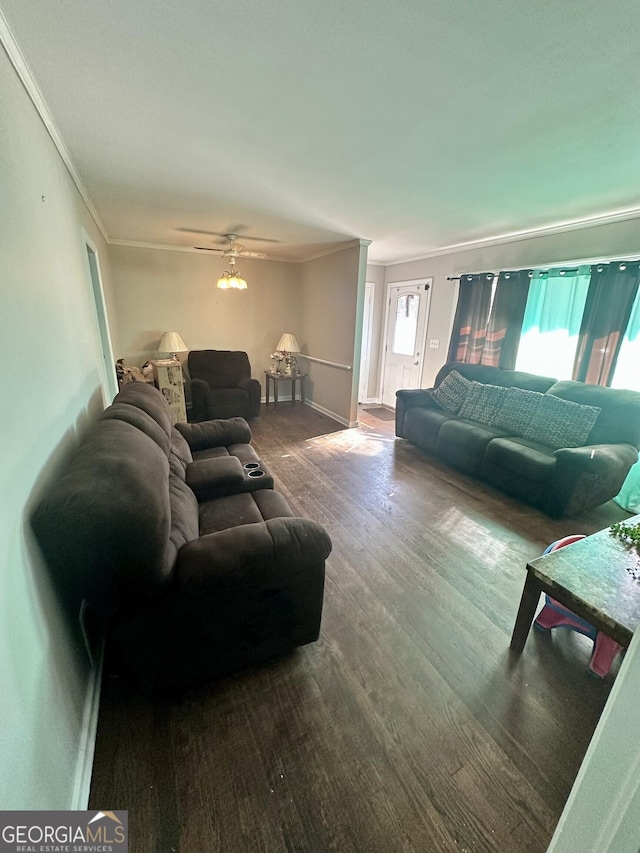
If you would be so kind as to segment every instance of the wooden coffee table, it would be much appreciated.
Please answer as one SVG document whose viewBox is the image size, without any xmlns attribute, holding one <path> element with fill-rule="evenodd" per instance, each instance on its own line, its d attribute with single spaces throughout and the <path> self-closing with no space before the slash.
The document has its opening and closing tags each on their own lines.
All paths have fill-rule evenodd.
<svg viewBox="0 0 640 853">
<path fill-rule="evenodd" d="M 527 575 L 511 640 L 510 647 L 517 652 L 522 651 L 538 606 L 540 594 L 544 592 L 626 648 L 640 622 L 640 583 L 632 577 L 626 568 L 639 569 L 640 555 L 635 547 L 629 547 L 611 534 L 608 528 L 544 556 L 538 557 L 526 565 Z M 625 522 L 637 524 L 640 520 L 639 515 Z"/>
</svg>

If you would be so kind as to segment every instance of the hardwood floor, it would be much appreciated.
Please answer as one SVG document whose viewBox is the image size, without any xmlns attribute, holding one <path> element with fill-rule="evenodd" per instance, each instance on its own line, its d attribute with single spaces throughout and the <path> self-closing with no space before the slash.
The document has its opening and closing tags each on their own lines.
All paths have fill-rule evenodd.
<svg viewBox="0 0 640 853">
<path fill-rule="evenodd" d="M 335 546 L 328 563 L 321 641 L 263 666 L 171 696 L 146 697 L 107 673 L 103 688 L 90 807 L 128 810 L 132 853 L 330 853 L 427 853 L 431 851 L 545 851 L 617 671 L 598 682 L 586 670 L 592 644 L 578 634 L 557 632 L 551 637 L 532 632 L 520 659 L 507 649 L 529 560 L 550 542 L 571 532 L 591 533 L 629 515 L 612 503 L 572 521 L 555 521 L 440 463 L 393 434 L 393 424 L 362 411 L 359 428 L 349 430 L 307 407 L 282 403 L 276 411 L 270 406 L 252 426 L 255 446 L 294 509 L 326 525 Z"/>
</svg>

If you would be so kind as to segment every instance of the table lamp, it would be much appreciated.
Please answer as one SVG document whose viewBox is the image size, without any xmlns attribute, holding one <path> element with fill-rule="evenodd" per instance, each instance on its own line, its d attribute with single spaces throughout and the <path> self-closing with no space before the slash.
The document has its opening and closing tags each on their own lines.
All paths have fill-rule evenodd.
<svg viewBox="0 0 640 853">
<path fill-rule="evenodd" d="M 158 346 L 158 353 L 169 353 L 173 359 L 177 360 L 177 353 L 189 351 L 187 346 L 186 346 L 179 333 L 174 331 L 164 332 L 161 337 Z"/>
<path fill-rule="evenodd" d="M 291 354 L 300 351 L 299 345 L 295 335 L 291 333 L 284 333 L 279 340 L 276 350 L 281 353 L 285 361 L 285 373 L 299 373 L 297 361 Z"/>
</svg>

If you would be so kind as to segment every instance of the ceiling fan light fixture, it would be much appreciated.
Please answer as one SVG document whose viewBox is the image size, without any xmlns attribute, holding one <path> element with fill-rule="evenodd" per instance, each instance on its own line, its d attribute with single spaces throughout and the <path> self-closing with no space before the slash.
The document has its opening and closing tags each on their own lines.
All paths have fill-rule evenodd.
<svg viewBox="0 0 640 853">
<path fill-rule="evenodd" d="M 230 257 L 229 262 L 231 269 L 230 271 L 225 271 L 222 276 L 218 279 L 217 286 L 220 289 L 230 289 L 247 290 L 247 283 L 246 281 L 235 268 L 235 257 Z"/>
<path fill-rule="evenodd" d="M 232 289 L 247 290 L 247 281 L 238 273 L 233 271 L 231 272 L 225 271 L 221 277 L 217 280 L 217 287 L 220 289 Z"/>
</svg>

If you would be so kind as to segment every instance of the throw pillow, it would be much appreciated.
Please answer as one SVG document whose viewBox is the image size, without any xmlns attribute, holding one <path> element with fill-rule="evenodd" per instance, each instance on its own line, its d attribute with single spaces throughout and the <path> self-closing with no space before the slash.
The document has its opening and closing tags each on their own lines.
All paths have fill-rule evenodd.
<svg viewBox="0 0 640 853">
<path fill-rule="evenodd" d="M 463 419 L 475 421 L 485 425 L 493 425 L 496 412 L 500 407 L 508 388 L 472 381 L 470 390 L 457 416 Z"/>
<path fill-rule="evenodd" d="M 549 394 L 545 394 L 536 413 L 523 434 L 525 438 L 549 445 L 557 449 L 584 446 L 601 410 L 597 407 L 578 404 Z"/>
<path fill-rule="evenodd" d="M 462 376 L 459 372 L 452 370 L 445 378 L 438 387 L 431 391 L 431 396 L 440 407 L 446 412 L 450 414 L 458 414 L 472 385 L 471 381 Z"/>
<path fill-rule="evenodd" d="M 540 393 L 512 387 L 506 389 L 501 405 L 495 412 L 492 425 L 517 435 L 524 436 L 525 431 L 535 415 L 542 399 L 545 395 Z"/>
</svg>

